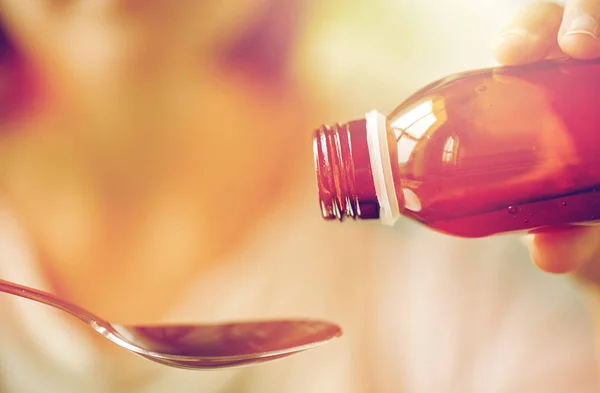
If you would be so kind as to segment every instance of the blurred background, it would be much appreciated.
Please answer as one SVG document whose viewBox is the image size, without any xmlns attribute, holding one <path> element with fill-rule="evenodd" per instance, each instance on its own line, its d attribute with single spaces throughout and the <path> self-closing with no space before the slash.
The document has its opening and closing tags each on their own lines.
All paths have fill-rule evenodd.
<svg viewBox="0 0 600 393">
<path fill-rule="evenodd" d="M 320 124 L 357 119 L 373 108 L 387 114 L 415 90 L 447 74 L 492 65 L 491 46 L 499 31 L 525 0 L 239 0 L 217 1 L 118 0 L 96 1 L 48 0 L 0 0 L 0 20 L 4 35 L 0 59 L 0 277 L 55 293 L 119 323 L 191 322 L 288 317 L 322 317 L 342 324 L 347 336 L 322 351 L 254 370 L 194 373 L 162 368 L 121 352 L 89 335 L 81 326 L 43 307 L 0 296 L 0 392 L 313 392 L 587 392 L 589 376 L 594 377 L 589 320 L 580 297 L 568 282 L 536 273 L 525 250 L 515 239 L 464 241 L 440 236 L 406 223 L 391 231 L 373 223 L 337 225 L 321 221 L 313 172 L 311 135 Z"/>
<path fill-rule="evenodd" d="M 0 93 L 4 115 L 0 117 L 0 185 L 7 207 L 16 214 L 36 251 L 35 259 L 43 261 L 44 276 L 64 295 L 101 311 L 110 300 L 98 300 L 95 294 L 110 282 L 114 293 L 113 303 L 119 303 L 125 311 L 116 312 L 112 305 L 105 311 L 117 317 L 128 316 L 131 308 L 140 309 L 143 296 L 129 297 L 131 303 L 116 300 L 137 282 L 134 292 L 169 294 L 173 283 L 183 284 L 187 275 L 200 273 L 207 262 L 232 249 L 273 206 L 286 205 L 291 194 L 308 204 L 314 187 L 311 134 L 321 124 L 360 118 L 372 108 L 387 114 L 416 89 L 446 74 L 496 64 L 491 56 L 491 44 L 502 26 L 515 12 L 521 0 L 441 1 L 353 0 L 348 2 L 310 0 L 245 0 L 219 3 L 113 0 L 94 4 L 74 1 L 0 1 L 0 9 L 5 38 Z M 163 285 L 141 279 L 148 265 L 155 266 L 147 274 L 168 274 L 174 280 Z M 167 271 L 175 259 L 184 267 Z M 151 309 L 140 317 L 154 319 Z"/>
<path fill-rule="evenodd" d="M 307 75 L 318 92 L 340 106 L 336 109 L 342 118 L 355 117 L 368 108 L 377 108 L 386 114 L 396 107 L 408 94 L 436 79 L 452 73 L 470 69 L 495 65 L 490 50 L 498 32 L 525 2 L 521 0 L 447 1 L 422 1 L 388 0 L 366 1 L 359 0 L 348 2 L 327 1 L 313 6 L 308 31 L 303 38 L 297 67 Z"/>
</svg>

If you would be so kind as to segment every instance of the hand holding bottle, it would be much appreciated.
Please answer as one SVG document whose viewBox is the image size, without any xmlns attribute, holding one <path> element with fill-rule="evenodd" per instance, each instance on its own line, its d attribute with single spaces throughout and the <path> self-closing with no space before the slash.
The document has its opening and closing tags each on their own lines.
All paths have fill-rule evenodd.
<svg viewBox="0 0 600 393">
<path fill-rule="evenodd" d="M 600 41 L 598 37 L 598 20 L 600 16 L 600 0 L 567 0 L 566 7 L 547 2 L 533 2 L 525 6 L 516 16 L 512 23 L 503 30 L 495 48 L 495 56 L 502 63 L 508 65 L 530 63 L 550 57 L 569 56 L 576 58 L 587 59 L 600 57 Z M 587 279 L 600 283 L 600 226 L 560 228 L 533 235 L 530 245 L 531 255 L 535 263 L 543 270 L 555 273 L 564 273 L 578 271 Z"/>
</svg>

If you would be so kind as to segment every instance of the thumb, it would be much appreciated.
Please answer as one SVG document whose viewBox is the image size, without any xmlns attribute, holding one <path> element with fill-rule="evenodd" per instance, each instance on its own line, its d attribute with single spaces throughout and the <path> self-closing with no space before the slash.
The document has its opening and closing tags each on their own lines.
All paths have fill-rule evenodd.
<svg viewBox="0 0 600 393">
<path fill-rule="evenodd" d="M 561 26 L 558 40 L 563 51 L 569 55 L 576 58 L 586 59 L 595 58 L 600 56 L 600 44 L 598 26 L 598 20 L 600 17 L 600 1 L 596 0 L 569 0 L 566 5 L 564 16 Z"/>
</svg>

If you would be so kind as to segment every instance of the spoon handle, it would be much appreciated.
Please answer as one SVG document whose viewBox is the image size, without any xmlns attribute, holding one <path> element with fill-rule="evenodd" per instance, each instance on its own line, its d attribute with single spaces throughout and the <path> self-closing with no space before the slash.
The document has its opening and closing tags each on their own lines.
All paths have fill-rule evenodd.
<svg viewBox="0 0 600 393">
<path fill-rule="evenodd" d="M 62 310 L 76 317 L 86 323 L 89 324 L 102 321 L 102 319 L 82 308 L 74 304 L 59 298 L 49 293 L 0 279 L 0 292 L 6 293 L 31 300 Z"/>
</svg>

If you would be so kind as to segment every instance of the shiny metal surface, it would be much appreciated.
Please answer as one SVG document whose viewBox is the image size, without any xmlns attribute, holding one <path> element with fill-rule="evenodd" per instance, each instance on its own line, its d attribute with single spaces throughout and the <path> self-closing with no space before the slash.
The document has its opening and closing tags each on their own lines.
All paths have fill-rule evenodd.
<svg viewBox="0 0 600 393">
<path fill-rule="evenodd" d="M 341 330 L 337 325 L 322 321 L 310 320 L 280 320 L 197 325 L 122 325 L 111 323 L 74 304 L 63 300 L 51 294 L 0 279 L 0 291 L 48 305 L 64 311 L 81 320 L 97 332 L 114 343 L 149 360 L 172 367 L 192 369 L 210 369 L 246 366 L 282 358 L 322 345 L 341 335 Z"/>
</svg>

